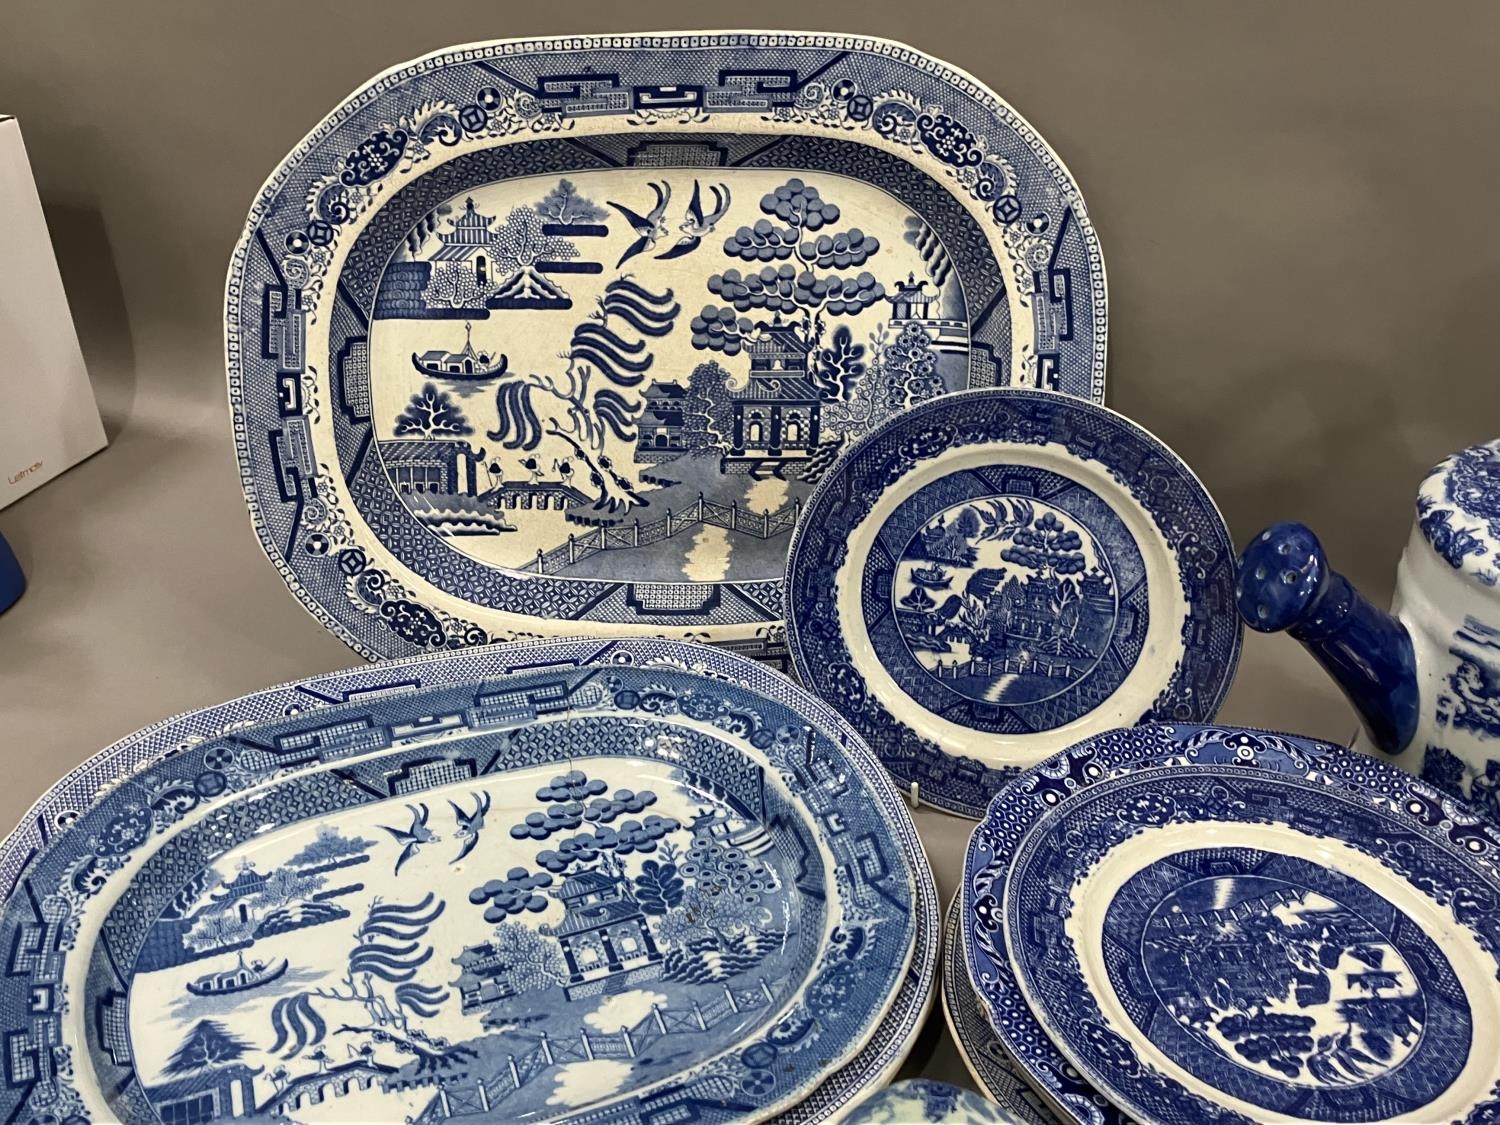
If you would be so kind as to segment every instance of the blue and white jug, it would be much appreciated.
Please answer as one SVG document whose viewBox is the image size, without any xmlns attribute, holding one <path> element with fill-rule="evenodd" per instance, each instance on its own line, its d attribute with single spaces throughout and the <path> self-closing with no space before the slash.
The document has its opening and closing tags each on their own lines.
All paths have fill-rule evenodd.
<svg viewBox="0 0 1500 1125">
<path fill-rule="evenodd" d="M 1355 748 L 1380 751 L 1427 780 L 1500 816 L 1500 439 L 1455 453 L 1428 473 L 1418 492 L 1415 525 L 1398 567 L 1394 604 L 1389 615 L 1375 607 L 1331 567 L 1315 535 L 1301 523 L 1278 523 L 1257 536 L 1240 556 L 1238 609 L 1249 626 L 1267 632 L 1286 630 L 1304 645 L 1334 677 L 1359 713 L 1363 724 Z"/>
</svg>

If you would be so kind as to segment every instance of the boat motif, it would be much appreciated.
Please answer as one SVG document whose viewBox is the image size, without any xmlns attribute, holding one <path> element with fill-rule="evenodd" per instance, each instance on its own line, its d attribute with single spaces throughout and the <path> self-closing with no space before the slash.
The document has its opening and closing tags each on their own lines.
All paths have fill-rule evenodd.
<svg viewBox="0 0 1500 1125">
<path fill-rule="evenodd" d="M 932 590 L 942 590 L 951 587 L 952 576 L 939 565 L 934 565 L 929 567 L 917 567 L 912 569 L 909 576 L 913 583 Z"/>
<path fill-rule="evenodd" d="M 412 353 L 412 363 L 419 373 L 449 380 L 466 381 L 486 381 L 502 376 L 508 371 L 509 363 L 508 356 L 503 353 L 493 355 L 475 349 L 472 343 L 472 325 L 465 322 L 466 339 L 464 348 L 456 353 L 434 348 L 420 354 Z"/>
<path fill-rule="evenodd" d="M 208 973 L 184 983 L 187 991 L 199 996 L 216 996 L 248 991 L 276 981 L 288 970 L 289 962 L 285 959 L 270 964 L 258 959 L 247 965 L 240 952 L 237 966 L 231 970 Z"/>
</svg>

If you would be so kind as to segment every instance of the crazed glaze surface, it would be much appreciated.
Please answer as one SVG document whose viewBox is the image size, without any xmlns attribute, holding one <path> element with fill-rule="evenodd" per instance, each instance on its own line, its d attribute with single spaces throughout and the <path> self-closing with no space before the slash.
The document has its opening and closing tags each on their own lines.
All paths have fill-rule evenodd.
<svg viewBox="0 0 1500 1125">
<path fill-rule="evenodd" d="M 1076 186 L 1033 129 L 970 77 L 896 43 L 838 35 L 729 33 L 512 41 L 453 48 L 385 73 L 339 108 L 285 160 L 259 195 L 229 270 L 225 340 L 243 483 L 263 545 L 303 603 L 359 651 L 380 657 L 557 631 L 704 635 L 780 660 L 780 565 L 806 495 L 842 447 L 892 411 L 963 386 L 1034 385 L 1102 400 L 1106 317 L 1102 258 Z"/>
<path fill-rule="evenodd" d="M 247 1105 L 269 1113 L 278 1094 L 289 1101 L 324 1098 L 317 1075 L 345 1064 L 332 1052 L 347 1040 L 367 1039 L 346 1065 L 365 1068 L 323 1109 L 302 1119 L 360 1119 L 356 1102 L 372 1097 L 370 1083 L 400 1099 L 428 1089 L 423 1116 L 452 1109 L 451 1099 L 434 1110 L 430 1077 L 413 1082 L 393 1077 L 403 1065 L 415 1075 L 444 1072 L 450 1085 L 460 1071 L 478 1079 L 487 1044 L 574 1009 L 609 1007 L 600 1021 L 582 1023 L 585 1043 L 616 1064 L 611 1068 L 576 1066 L 568 1061 L 569 1044 L 559 1039 L 552 1061 L 534 1059 L 520 1069 L 526 1080 L 507 1096 L 524 1100 L 525 1088 L 557 1098 L 543 1111 L 549 1116 L 598 1097 L 610 1083 L 627 1085 L 655 1067 L 679 1068 L 691 1060 L 669 1049 L 676 1023 L 669 1003 L 646 1004 L 648 1027 L 633 1020 L 627 1000 L 643 992 L 663 996 L 680 990 L 671 977 L 707 979 L 688 962 L 712 961 L 709 976 L 750 960 L 784 957 L 807 942 L 788 937 L 771 953 L 765 947 L 713 954 L 706 944 L 731 938 L 737 924 L 720 917 L 712 934 L 664 934 L 660 927 L 696 893 L 701 899 L 710 883 L 733 892 L 742 909 L 770 909 L 803 929 L 812 917 L 797 906 L 789 913 L 775 906 L 795 886 L 800 897 L 818 863 L 805 844 L 791 849 L 798 858 L 788 870 L 767 843 L 805 831 L 783 816 L 757 830 L 743 803 L 756 769 L 723 776 L 711 786 L 680 790 L 677 779 L 696 757 L 691 746 L 697 739 L 717 762 L 734 759 L 711 746 L 744 745 L 753 759 L 764 744 L 774 760 L 774 737 L 756 719 L 757 712 L 769 719 L 782 705 L 762 696 L 758 706 L 704 714 L 706 742 L 682 726 L 697 727 L 695 715 L 712 694 L 725 698 L 745 691 L 722 677 L 744 670 L 741 662 L 704 649 L 658 642 L 587 644 L 560 642 L 554 645 L 512 647 L 513 668 L 555 664 L 557 672 L 527 672 L 523 691 L 465 689 L 405 698 L 379 706 L 349 706 L 281 724 L 282 738 L 270 740 L 282 761 L 338 761 L 334 771 L 316 768 L 256 793 L 256 808 L 269 811 L 274 791 L 295 798 L 324 786 L 310 819 L 236 850 L 217 825 L 228 827 L 242 798 L 234 796 L 258 762 L 277 757 L 267 749 L 251 753 L 244 737 L 193 747 L 171 759 L 171 769 L 153 781 L 146 772 L 110 793 L 77 827 L 105 817 L 109 826 L 86 864 L 64 858 L 86 899 L 94 897 L 128 855 L 138 832 L 170 811 L 165 830 L 169 839 L 147 859 L 147 869 L 180 866 L 184 857 L 220 854 L 234 875 L 222 883 L 190 873 L 184 890 L 174 890 L 175 878 L 132 881 L 105 921 L 105 939 L 131 945 L 130 933 L 144 934 L 141 996 L 161 1010 L 150 1018 L 152 1052 L 174 1046 L 155 1034 L 162 1026 L 184 1020 L 182 1049 L 172 1055 L 139 1060 L 140 1070 L 161 1069 L 168 1080 L 151 1085 L 147 1098 L 195 1114 L 209 1094 L 215 1116 L 255 1117 Z M 907 1028 L 919 1017 L 926 995 L 921 964 L 932 956 L 922 936 L 930 901 L 929 876 L 909 866 L 920 853 L 912 836 L 907 858 L 880 863 L 890 874 L 876 877 L 887 895 L 907 877 L 919 899 L 904 908 L 889 898 L 894 918 L 905 917 L 914 905 L 915 961 L 901 989 L 891 992 L 894 1041 L 858 1049 L 848 1083 L 841 1086 L 838 1073 L 824 1081 L 826 1060 L 808 1073 L 822 1083 L 792 1113 L 812 1121 L 836 1110 L 858 1085 L 857 1073 L 879 1073 L 893 1050 L 899 1058 Z M 491 788 L 486 771 L 467 753 L 487 742 L 502 753 L 488 763 L 499 769 L 507 753 L 526 761 L 525 739 L 537 740 L 538 750 L 549 740 L 549 719 L 560 734 L 571 721 L 605 725 L 589 740 L 596 757 L 562 773 L 538 764 L 537 809 L 525 811 L 526 790 L 516 787 Z M 792 978 L 765 983 L 726 979 L 719 988 L 719 1000 L 688 1005 L 698 1032 L 689 1038 L 701 1059 L 713 1054 L 713 1034 L 704 1036 L 702 1024 L 717 1028 L 769 1026 L 776 1006 L 766 1003 L 779 990 L 799 987 Z M 128 1000 L 110 987 L 96 993 L 89 1033 L 94 1066 L 136 1068 L 129 1048 L 135 988 L 127 988 Z M 612 707 L 598 708 L 600 684 L 634 677 L 660 686 L 679 678 L 698 684 L 698 704 L 689 688 L 682 711 L 658 693 L 653 704 L 637 701 L 639 720 Z M 769 1086 L 759 1079 L 740 1085 L 741 1110 L 785 1090 L 796 1048 L 786 1034 L 794 1024 L 826 1053 L 832 1026 L 785 1022 L 786 1014 L 775 1016 L 778 1070 Z M 523 975 L 511 967 L 497 976 L 495 964 L 470 950 L 448 949 L 472 926 L 457 915 L 467 911 L 488 935 L 476 948 L 501 940 L 520 941 L 522 930 L 535 936 L 521 945 L 535 953 Z M 653 754 L 667 752 L 669 766 L 633 761 L 625 786 L 598 793 L 600 776 L 611 769 L 609 726 L 616 725 Z M 857 925 L 834 942 L 842 950 L 829 965 L 870 987 L 866 972 L 878 948 L 899 941 L 901 922 L 881 940 L 859 938 Z M 508 868 L 497 883 L 475 867 L 496 848 L 535 853 L 535 869 Z M 446 1023 L 465 1021 L 471 1009 L 475 1016 L 505 1014 L 477 1039 L 461 1040 Z M 59 1086 L 56 1078 L 24 1085 L 33 1098 L 65 1097 L 73 1082 Z M 113 955 L 106 964 L 96 961 L 88 991 L 116 978 Z M 482 1097 L 469 1085 L 467 1112 L 475 1112 L 473 1101 L 500 1091 L 509 1068 L 505 1063 Z M 571 927 L 567 919 L 602 911 L 610 915 L 607 927 Z M 144 894 L 171 897 L 166 914 L 132 906 Z M 21 936 L 36 924 L 13 898 L 9 913 Z M 45 855 L 28 869 L 25 886 L 38 888 L 50 861 Z M 347 788 L 357 777 L 366 777 L 398 800 Z M 816 770 L 821 751 L 799 739 L 798 759 Z M 328 958 L 343 958 L 326 983 L 310 978 Z M 641 1103 L 661 1102 L 643 1086 L 646 1101 L 610 1111 L 633 1121 Z M 282 1052 L 282 1060 L 256 1074 L 258 1051 Z M 623 664 L 617 668 L 578 668 L 590 655 Z M 28 962 L 30 975 L 56 973 L 57 961 Z M 347 926 L 355 937 L 347 949 L 326 936 Z M 777 695 L 791 689 L 750 666 L 750 678 L 763 677 Z M 747 1039 L 735 1066 L 749 1065 L 758 1055 Z M 455 953 L 469 961 L 439 968 L 438 952 Z M 497 1120 L 529 1118 L 513 1100 Z M 686 671 L 685 664 L 693 657 L 719 680 Z M 341 780 L 345 797 L 328 800 L 327 780 Z M 192 840 L 207 829 L 217 842 L 206 852 Z M 846 770 L 840 786 L 861 785 L 862 770 Z M 667 1100 L 693 1098 L 691 1087 L 673 1086 Z M 642 722 L 666 724 L 654 745 Z M 459 902 L 444 887 L 473 883 Z M 47 1016 L 38 1010 L 32 1034 L 45 1031 Z M 474 729 L 498 731 L 501 742 L 469 733 Z M 868 860 L 873 839 L 861 833 L 861 854 Z M 693 822 L 699 825 L 673 847 L 672 838 Z M 557 684 L 572 682 L 579 690 L 558 697 Z M 309 927 L 324 927 L 320 941 L 308 943 Z M 450 804 L 435 798 L 449 789 L 461 795 Z M 892 793 L 889 799 L 897 824 L 904 817 Z M 375 887 L 385 882 L 392 893 L 371 899 Z M 86 843 L 76 831 L 57 845 Z M 417 719 L 412 704 L 436 706 Z M 263 1015 L 267 1020 L 265 1036 L 252 1028 Z M 541 717 L 526 721 L 526 699 Z M 226 1078 L 222 1086 L 205 1081 L 204 1073 Z M 491 655 L 488 664 L 492 674 L 504 667 Z M 200 759 L 209 767 L 194 774 L 191 763 Z M 542 928 L 515 923 L 535 916 Z M 590 958 L 587 947 L 616 957 Z M 284 933 L 300 939 L 289 945 L 275 935 Z M 381 715 L 402 717 L 396 723 L 378 721 Z M 696 908 L 692 913 L 702 923 L 711 919 Z M 397 884 L 414 879 L 409 895 Z M 563 717 L 572 708 L 583 712 L 577 719 Z M 47 899 L 61 908 L 68 895 Z M 546 900 L 555 890 L 562 896 L 556 904 Z M 508 721 L 523 724 L 508 736 Z M 844 897 L 842 891 L 827 900 L 830 906 Z M 558 837 L 551 846 L 537 834 Z M 561 905 L 561 922 L 549 917 Z M 817 816 L 807 826 L 818 835 Z M 239 1066 L 246 1074 L 221 1073 Z M 523 686 L 514 676 L 504 686 Z M 630 667 L 639 661 L 657 670 Z M 577 818 L 581 832 L 567 828 Z M 309 1059 L 316 1069 L 304 1075 Z M 371 824 L 353 823 L 365 815 Z M 676 812 L 667 807 L 685 801 Z"/>
</svg>

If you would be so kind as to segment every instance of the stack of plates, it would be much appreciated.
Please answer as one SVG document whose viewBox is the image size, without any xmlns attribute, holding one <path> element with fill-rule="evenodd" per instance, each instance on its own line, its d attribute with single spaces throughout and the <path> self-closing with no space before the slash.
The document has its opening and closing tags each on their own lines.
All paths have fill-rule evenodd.
<svg viewBox="0 0 1500 1125">
<path fill-rule="evenodd" d="M 0 850 L 8 897 L 0 927 L 9 957 L 0 1006 L 15 1017 L 7 1040 L 12 1079 L 0 1092 L 0 1115 L 9 1120 L 180 1122 L 217 1119 L 429 1122 L 475 1114 L 508 1121 L 822 1121 L 836 1118 L 895 1071 L 929 1007 L 939 942 L 935 888 L 909 815 L 872 753 L 835 714 L 765 667 L 692 644 L 645 640 L 543 642 L 386 664 L 284 686 L 150 728 L 94 758 L 50 792 Z"/>
<path fill-rule="evenodd" d="M 1493 824 L 1398 769 L 1354 752 L 1303 738 L 1223 727 L 1155 725 L 1097 735 L 1023 774 L 994 799 L 967 850 L 947 996 L 950 1018 L 980 1081 L 993 1092 L 1008 1090 L 1011 1070 L 1021 1075 L 1063 1122 L 1140 1121 L 1172 1125 L 1485 1123 L 1500 1120 L 1500 1060 L 1492 1046 L 1500 1011 L 1500 833 Z"/>
</svg>

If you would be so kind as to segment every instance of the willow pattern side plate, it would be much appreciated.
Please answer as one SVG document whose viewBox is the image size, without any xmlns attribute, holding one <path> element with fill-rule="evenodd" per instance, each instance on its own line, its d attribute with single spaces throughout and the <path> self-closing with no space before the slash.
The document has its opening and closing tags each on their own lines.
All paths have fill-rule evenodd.
<svg viewBox="0 0 1500 1125">
<path fill-rule="evenodd" d="M 1147 728 L 1087 742 L 998 797 L 971 846 L 969 954 L 980 986 L 1003 1028 L 1009 996 L 991 994 L 985 960 L 1008 957 L 1024 999 L 1060 1049 L 1095 1086 L 1134 1115 L 1174 1125 L 1267 1122 L 1478 1124 L 1500 1114 L 1500 1065 L 1478 1031 L 1500 1017 L 1500 882 L 1492 861 L 1500 846 L 1497 829 L 1401 771 L 1348 750 L 1286 736 L 1211 728 Z M 995 949 L 989 923 L 1003 911 L 1005 950 Z M 1000 887 L 993 873 L 1010 866 Z"/>
<path fill-rule="evenodd" d="M 378 658 L 528 635 L 641 633 L 714 638 L 770 660 L 783 658 L 780 581 L 788 538 L 813 485 L 844 445 L 890 412 L 959 387 L 1024 384 L 1103 400 L 1106 292 L 1099 247 L 1073 180 L 1032 127 L 976 79 L 910 48 L 876 39 L 826 34 L 721 33 L 560 38 L 475 44 L 432 54 L 380 75 L 331 114 L 280 164 L 256 199 L 230 267 L 226 306 L 227 366 L 243 486 L 262 545 L 308 610 L 360 652 Z"/>
<path fill-rule="evenodd" d="M 798 676 L 859 728 L 889 770 L 922 801 L 977 818 L 994 792 L 1015 773 L 1093 732 L 1153 719 L 1211 719 L 1232 680 L 1239 654 L 1240 626 L 1234 608 L 1233 544 L 1213 501 L 1187 466 L 1160 441 L 1117 413 L 1081 400 L 1036 391 L 999 389 L 956 394 L 907 410 L 856 444 L 819 485 L 793 541 L 787 575 L 789 641 Z"/>
<path fill-rule="evenodd" d="M 1058 1119 L 1047 1107 L 1041 1096 L 1033 1091 L 1016 1071 L 991 1029 L 987 1016 L 970 983 L 963 954 L 960 920 L 961 906 L 959 897 L 955 897 L 945 917 L 941 988 L 942 1004 L 947 1027 L 970 1075 L 993 1102 L 1026 1125 L 1058 1125 Z"/>
<path fill-rule="evenodd" d="M 24 873 L 6 908 L 10 948 L 24 951 L 6 982 L 8 1011 L 32 996 L 29 1040 L 61 1042 L 69 1068 L 54 1070 L 39 1056 L 29 1084 L 10 1087 L 11 1108 L 134 1122 L 178 1115 L 264 1119 L 295 1110 L 300 1120 L 363 1120 L 406 1111 L 425 1121 L 458 1112 L 512 1120 L 592 1114 L 634 1123 L 649 1108 L 680 1113 L 709 1097 L 709 1120 L 751 1119 L 797 1099 L 800 1069 L 812 1099 L 792 1111 L 801 1121 L 826 1118 L 894 1064 L 931 991 L 931 943 L 902 953 L 903 936 L 932 938 L 933 891 L 908 817 L 850 731 L 782 679 L 724 654 L 676 643 L 553 642 L 324 678 L 323 689 L 362 691 L 387 676 L 381 695 L 180 747 L 170 758 L 112 782 L 49 850 L 26 857 L 6 844 L 4 868 Z M 671 921 L 712 883 L 745 909 L 778 912 L 786 926 L 752 927 L 725 918 L 696 938 Z M 827 769 L 835 789 L 881 809 L 872 834 L 830 841 L 815 774 Z M 885 995 L 852 1038 L 827 1006 L 853 983 Z M 491 679 L 412 693 L 414 681 L 450 662 L 482 665 Z M 520 849 L 536 861 L 486 874 L 487 853 Z M 297 684 L 258 696 L 252 711 L 304 694 Z M 806 968 L 751 980 L 775 958 Z M 557 756 L 554 737 L 565 734 L 588 755 Z M 52 799 L 43 799 L 30 824 L 55 824 Z M 622 764 L 631 767 L 624 786 L 597 783 Z M 548 1024 L 583 1017 L 572 1040 Z M 691 1079 L 662 1090 L 652 1071 Z M 759 681 L 767 696 L 732 681 L 737 672 Z M 813 935 L 856 900 L 843 925 Z M 828 1075 L 843 1042 L 849 1065 Z M 605 1106 L 623 1086 L 637 1097 Z M 866 1041 L 878 1021 L 889 1042 Z M 203 733 L 191 717 L 168 725 Z M 686 994 L 717 987 L 718 1000 Z M 131 1035 L 150 1016 L 152 1035 Z"/>
</svg>

